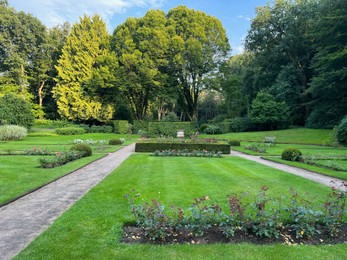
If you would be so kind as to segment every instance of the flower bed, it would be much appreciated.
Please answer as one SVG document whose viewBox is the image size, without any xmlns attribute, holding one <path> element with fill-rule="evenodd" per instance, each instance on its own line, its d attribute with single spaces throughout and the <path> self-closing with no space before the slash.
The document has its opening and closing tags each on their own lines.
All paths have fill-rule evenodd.
<svg viewBox="0 0 347 260">
<path fill-rule="evenodd" d="M 148 141 L 146 142 L 140 142 L 136 143 L 135 150 L 135 152 L 154 152 L 158 150 L 160 151 L 165 150 L 186 150 L 190 152 L 191 152 L 199 150 L 205 150 L 209 151 L 220 152 L 223 154 L 229 154 L 230 152 L 230 144 L 218 143 L 184 143 L 162 142 Z"/>
<path fill-rule="evenodd" d="M 319 209 L 314 208 L 311 200 L 300 196 L 291 188 L 291 196 L 286 205 L 281 198 L 268 198 L 267 193 L 268 187 L 263 186 L 255 197 L 249 200 L 247 193 L 233 194 L 228 196 L 229 209 L 227 213 L 216 203 L 211 203 L 208 196 L 197 198 L 190 208 L 186 210 L 172 205 L 169 212 L 157 200 L 153 199 L 149 202 L 138 204 L 134 201 L 139 195 L 132 196 L 128 195 L 125 196 L 129 203 L 136 220 L 136 227 L 126 226 L 124 240 L 130 242 L 141 240 L 145 242 L 176 242 L 189 240 L 194 241 L 212 233 L 218 237 L 218 242 L 225 241 L 232 241 L 235 236 L 238 238 L 255 239 L 259 241 L 284 241 L 288 243 L 299 243 L 307 241 L 311 243 L 319 243 L 335 241 L 347 242 L 346 225 L 345 220 L 347 191 L 340 191 L 334 188 Z M 137 231 L 137 235 L 130 234 Z"/>
<path fill-rule="evenodd" d="M 199 151 L 201 150 L 195 151 L 195 150 L 191 152 L 186 149 L 182 150 L 161 150 L 163 151 L 156 150 L 153 154 L 154 156 L 161 157 L 198 157 L 217 158 L 222 158 L 222 153 L 220 152 L 213 152 L 205 150 Z"/>
</svg>

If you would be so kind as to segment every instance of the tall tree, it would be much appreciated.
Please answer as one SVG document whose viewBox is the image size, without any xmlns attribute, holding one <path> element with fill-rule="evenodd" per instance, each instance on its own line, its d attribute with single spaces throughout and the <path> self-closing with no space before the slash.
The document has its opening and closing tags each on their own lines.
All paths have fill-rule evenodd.
<svg viewBox="0 0 347 260">
<path fill-rule="evenodd" d="M 255 57 L 252 65 L 254 69 L 253 84 L 252 88 L 255 93 L 261 90 L 268 90 L 278 98 L 284 101 L 290 105 L 291 117 L 294 124 L 304 125 L 306 119 L 310 112 L 312 99 L 308 90 L 310 81 L 312 76 L 312 71 L 310 64 L 315 51 L 312 45 L 312 36 L 308 34 L 309 29 L 316 16 L 317 5 L 316 1 L 304 0 L 277 0 L 272 4 L 257 8 L 257 15 L 252 22 L 250 31 L 246 39 L 246 49 L 253 53 Z"/>
<path fill-rule="evenodd" d="M 205 83 L 205 79 L 210 76 L 218 70 L 220 65 L 226 58 L 230 48 L 225 31 L 220 21 L 214 17 L 202 12 L 193 10 L 184 6 L 180 6 L 169 11 L 168 16 L 168 30 L 171 38 L 170 43 L 170 51 L 169 55 L 170 64 L 170 68 L 169 72 L 174 81 L 181 96 L 181 100 L 184 100 L 186 112 L 190 120 L 198 120 L 198 101 L 200 93 L 205 89 L 210 88 Z"/>
<path fill-rule="evenodd" d="M 46 42 L 46 28 L 40 21 L 31 15 L 23 12 L 17 12 L 6 4 L 2 4 L 0 7 L 0 63 L 1 81 L 5 89 L 10 90 L 29 99 L 29 81 L 33 76 L 37 63 L 39 54 Z"/>
<path fill-rule="evenodd" d="M 94 119 L 100 121 L 105 121 L 111 118 L 113 111 L 111 106 L 100 101 L 96 101 L 88 94 L 89 90 L 84 88 L 84 83 L 89 81 L 93 73 L 93 66 L 97 59 L 104 54 L 107 49 L 109 38 L 105 24 L 99 16 L 96 15 L 91 18 L 87 16 L 80 18 L 80 22 L 73 25 L 70 35 L 66 38 L 66 43 L 63 48 L 61 56 L 56 67 L 58 74 L 56 79 L 57 83 L 53 90 L 53 94 L 58 106 L 58 111 L 61 117 L 73 120 L 81 120 L 85 121 Z"/>
<path fill-rule="evenodd" d="M 155 10 L 151 10 L 142 18 L 130 18 L 123 24 L 117 27 L 113 34 L 112 47 L 118 59 L 120 69 L 116 72 L 120 79 L 120 89 L 130 103 L 136 119 L 145 119 L 151 101 L 161 93 L 165 92 L 164 88 L 166 83 L 166 78 L 165 69 L 167 66 L 167 55 L 169 40 L 166 28 L 166 19 L 164 11 Z"/>
<path fill-rule="evenodd" d="M 319 128 L 331 128 L 338 124 L 343 117 L 347 114 L 347 33 L 347 2 L 344 0 L 321 0 L 319 7 L 319 18 L 313 24 L 310 34 L 314 36 L 313 46 L 317 49 L 313 59 L 312 66 L 314 73 L 310 89 L 314 99 L 313 110 L 308 121 L 308 126 Z"/>
</svg>

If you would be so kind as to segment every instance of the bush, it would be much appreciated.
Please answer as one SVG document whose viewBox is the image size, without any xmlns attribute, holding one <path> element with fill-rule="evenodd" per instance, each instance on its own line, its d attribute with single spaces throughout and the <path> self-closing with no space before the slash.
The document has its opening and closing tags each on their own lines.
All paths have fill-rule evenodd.
<svg viewBox="0 0 347 260">
<path fill-rule="evenodd" d="M 69 127 L 65 128 L 59 128 L 55 130 L 56 134 L 61 135 L 76 135 L 83 134 L 85 133 L 85 129 L 77 127 Z"/>
<path fill-rule="evenodd" d="M 238 117 L 240 118 L 235 118 L 230 121 L 230 130 L 233 132 L 242 132 L 251 131 L 253 128 L 253 124 L 251 119 L 247 118 L 242 118 Z"/>
<path fill-rule="evenodd" d="M 106 125 L 100 126 L 92 125 L 90 128 L 90 133 L 112 133 L 113 131 L 113 130 L 112 126 L 108 126 Z"/>
<path fill-rule="evenodd" d="M 90 133 L 91 131 L 90 126 L 86 124 L 79 124 L 78 127 L 84 129 L 86 133 Z"/>
<path fill-rule="evenodd" d="M 230 146 L 240 146 L 240 141 L 238 140 L 229 140 L 229 142 L 228 142 Z"/>
<path fill-rule="evenodd" d="M 0 99 L 0 124 L 4 124 L 15 125 L 23 126 L 30 130 L 34 122 L 34 116 L 31 109 L 31 105 L 23 99 L 11 93 L 8 93 Z"/>
<path fill-rule="evenodd" d="M 112 139 L 109 141 L 109 145 L 120 145 L 124 143 L 124 139 L 122 138 L 118 138 L 116 139 Z"/>
<path fill-rule="evenodd" d="M 44 128 L 53 129 L 67 127 L 73 126 L 74 124 L 70 122 L 61 120 L 57 120 L 41 119 L 35 119 L 34 123 L 34 127 L 39 128 Z"/>
<path fill-rule="evenodd" d="M 162 122 L 175 122 L 179 121 L 179 119 L 176 114 L 177 113 L 171 112 L 170 112 L 162 118 Z"/>
<path fill-rule="evenodd" d="M 344 117 L 339 125 L 337 126 L 336 131 L 336 135 L 337 141 L 341 144 L 346 146 L 347 144 L 347 116 L 345 117 Z"/>
<path fill-rule="evenodd" d="M 230 145 L 228 144 L 205 143 L 172 143 L 168 142 L 164 143 L 164 142 L 160 143 L 152 142 L 145 142 L 141 143 L 136 143 L 135 150 L 135 152 L 154 152 L 157 150 L 161 151 L 164 150 L 186 150 L 190 152 L 194 151 L 195 150 L 204 150 L 217 152 L 221 152 L 224 154 L 230 154 Z"/>
<path fill-rule="evenodd" d="M 204 133 L 206 128 L 210 127 L 209 126 L 208 124 L 202 124 L 199 128 L 200 133 Z"/>
<path fill-rule="evenodd" d="M 82 157 L 84 157 L 91 156 L 92 154 L 92 150 L 90 146 L 85 144 L 75 144 L 77 145 L 73 145 L 70 149 L 70 151 L 76 151 L 82 153 Z"/>
<path fill-rule="evenodd" d="M 2 125 L 4 126 L 0 126 L 0 140 L 5 141 L 16 140 L 20 140 L 26 137 L 27 135 L 27 130 L 25 127 L 14 125 Z"/>
<path fill-rule="evenodd" d="M 209 134 L 222 134 L 223 132 L 221 128 L 219 126 L 215 125 L 209 125 L 204 131 L 204 133 Z"/>
<path fill-rule="evenodd" d="M 258 144 L 250 144 L 248 145 L 247 146 L 246 144 L 245 149 L 259 153 L 266 153 L 266 148 L 262 146 L 261 146 Z"/>
<path fill-rule="evenodd" d="M 138 133 L 140 130 L 146 132 L 148 131 L 148 128 L 149 122 L 144 120 L 135 120 L 133 123 L 133 133 Z"/>
<path fill-rule="evenodd" d="M 295 148 L 287 148 L 283 150 L 281 157 L 283 160 L 292 161 L 301 161 L 302 159 L 302 154 L 300 150 Z"/>
<path fill-rule="evenodd" d="M 129 133 L 130 127 L 129 129 L 129 124 L 127 120 L 114 120 L 112 121 L 114 128 L 114 132 L 117 133 L 121 134 L 125 134 Z"/>
<path fill-rule="evenodd" d="M 42 158 L 40 159 L 40 163 L 42 168 L 52 168 L 63 165 L 67 163 L 81 158 L 83 155 L 81 152 L 72 150 L 72 151 L 63 152 L 59 152 L 52 158 Z"/>
<path fill-rule="evenodd" d="M 148 133 L 151 135 L 163 136 L 167 136 L 176 137 L 177 133 L 178 130 L 182 130 L 184 131 L 186 136 L 192 135 L 195 131 L 195 127 L 193 126 L 193 122 L 150 122 L 148 126 Z"/>
</svg>

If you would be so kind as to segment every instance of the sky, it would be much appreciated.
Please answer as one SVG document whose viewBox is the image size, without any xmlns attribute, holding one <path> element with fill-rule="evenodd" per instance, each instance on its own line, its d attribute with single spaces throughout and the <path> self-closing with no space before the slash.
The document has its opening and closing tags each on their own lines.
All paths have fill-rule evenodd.
<svg viewBox="0 0 347 260">
<path fill-rule="evenodd" d="M 217 17 L 222 23 L 227 33 L 232 50 L 232 55 L 242 53 L 244 46 L 244 40 L 251 23 L 251 19 L 255 17 L 255 10 L 256 6 L 262 6 L 267 4 L 268 0 L 174 0 L 9 0 L 9 5 L 19 11 L 23 11 L 31 14 L 39 19 L 44 24 L 49 27 L 61 24 L 66 21 L 73 23 L 78 22 L 79 18 L 85 14 L 90 15 L 98 14 L 103 18 L 106 23 L 110 34 L 119 25 L 123 23 L 129 17 L 143 17 L 149 9 L 160 9 L 166 12 L 176 6 L 183 5 L 193 9 L 202 11 L 210 15 Z"/>
</svg>

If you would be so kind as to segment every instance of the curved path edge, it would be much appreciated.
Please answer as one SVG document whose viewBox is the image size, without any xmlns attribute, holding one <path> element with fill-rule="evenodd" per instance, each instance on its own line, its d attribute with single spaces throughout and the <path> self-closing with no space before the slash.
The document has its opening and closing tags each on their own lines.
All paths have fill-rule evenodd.
<svg viewBox="0 0 347 260">
<path fill-rule="evenodd" d="M 78 200 L 84 196 L 87 192 L 101 181 L 124 161 L 134 152 L 135 144 L 131 144 L 92 163 L 66 176 L 55 181 L 28 195 L 17 200 L 10 204 L 0 208 L 0 259 L 11 259 L 28 245 L 32 241 L 50 226 L 55 220 Z"/>
<path fill-rule="evenodd" d="M 290 173 L 299 176 L 319 183 L 330 187 L 333 187 L 346 190 L 347 188 L 347 187 L 343 185 L 347 183 L 347 182 L 337 178 L 331 177 L 314 172 L 288 165 L 280 163 L 275 162 L 261 158 L 258 156 L 250 155 L 240 152 L 233 150 L 232 149 L 230 155 L 239 157 L 259 163 L 270 167 Z"/>
</svg>

